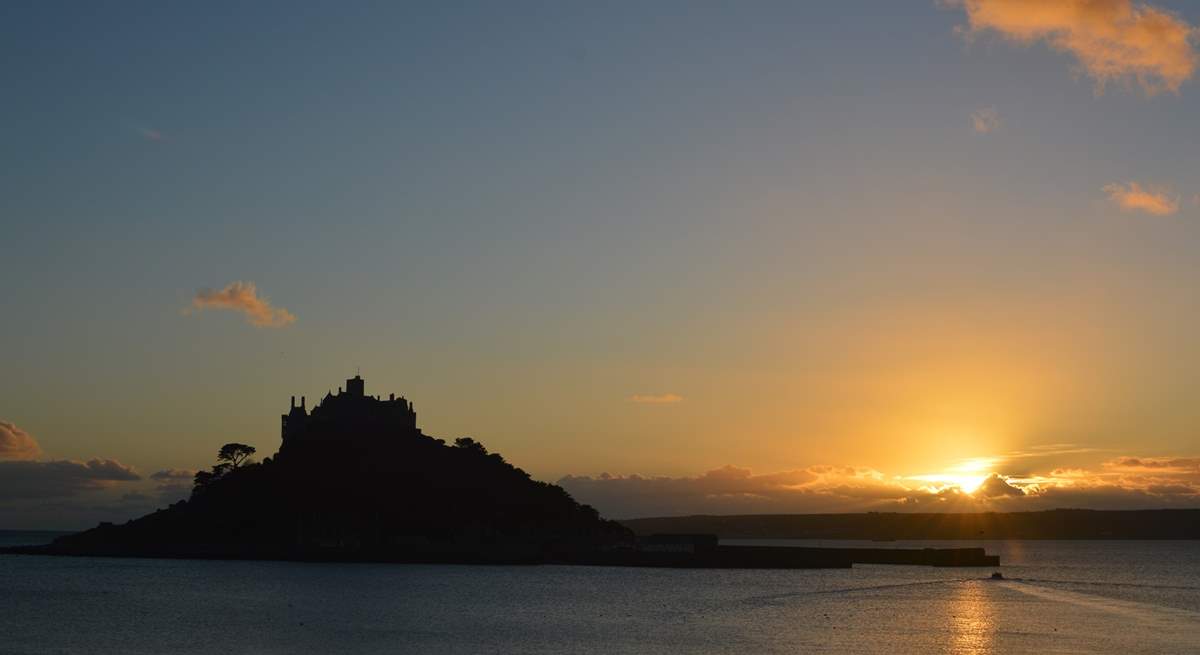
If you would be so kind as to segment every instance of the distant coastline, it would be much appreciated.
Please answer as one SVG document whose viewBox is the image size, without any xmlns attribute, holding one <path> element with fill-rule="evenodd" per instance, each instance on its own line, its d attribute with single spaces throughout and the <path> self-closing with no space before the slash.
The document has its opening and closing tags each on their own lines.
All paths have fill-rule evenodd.
<svg viewBox="0 0 1200 655">
<path fill-rule="evenodd" d="M 639 535 L 662 533 L 710 533 L 726 539 L 837 539 L 882 541 L 901 540 L 1060 539 L 1098 540 L 1171 539 L 1200 539 L 1200 509 L 1126 510 L 1092 510 L 1059 509 L 1044 511 L 997 513 L 894 513 L 692 516 L 629 519 L 618 521 Z"/>
<path fill-rule="evenodd" d="M 43 530 L 18 530 L 0 529 L 0 547 L 38 546 L 48 544 L 59 537 L 75 533 L 75 531 Z"/>
<path fill-rule="evenodd" d="M 872 541 L 929 540 L 1046 539 L 1073 540 L 1200 540 L 1200 509 L 1110 510 L 1057 509 L 1042 511 L 998 513 L 874 513 L 739 515 L 700 515 L 627 519 L 616 521 L 639 535 L 666 533 L 713 533 L 724 539 L 839 539 Z M 48 544 L 55 539 L 79 531 L 0 529 L 0 547 Z"/>
</svg>

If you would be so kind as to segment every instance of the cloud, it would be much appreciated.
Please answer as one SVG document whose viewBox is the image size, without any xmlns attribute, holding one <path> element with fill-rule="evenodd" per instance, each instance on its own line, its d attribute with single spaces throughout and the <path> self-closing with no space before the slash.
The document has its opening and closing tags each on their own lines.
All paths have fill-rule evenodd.
<svg viewBox="0 0 1200 655">
<path fill-rule="evenodd" d="M 661 394 L 632 394 L 628 399 L 630 402 L 642 404 L 672 404 L 681 402 L 685 399 L 680 395 L 673 393 L 665 393 Z"/>
<path fill-rule="evenodd" d="M 10 422 L 0 420 L 0 460 L 20 460 L 33 459 L 41 455 L 41 450 L 35 439 L 28 433 Z"/>
<path fill-rule="evenodd" d="M 1108 194 L 1110 200 L 1124 211 L 1140 211 L 1161 216 L 1175 214 L 1179 208 L 1179 197 L 1172 198 L 1167 189 L 1156 187 L 1143 187 L 1136 182 L 1131 181 L 1126 185 L 1115 183 L 1104 186 L 1103 191 Z"/>
<path fill-rule="evenodd" d="M 985 107 L 977 110 L 971 114 L 971 119 L 973 128 L 976 133 L 983 134 L 989 133 L 995 131 L 1000 127 L 1000 122 L 998 113 L 994 107 Z"/>
<path fill-rule="evenodd" d="M 1130 472 L 1144 472 L 1186 474 L 1193 473 L 1200 474 L 1200 458 L 1154 458 L 1123 457 L 1103 463 L 1106 469 Z"/>
<path fill-rule="evenodd" d="M 699 513 L 745 513 L 779 505 L 780 496 L 789 496 L 789 489 L 796 489 L 817 479 L 817 475 L 807 470 L 784 471 L 757 476 L 749 469 L 728 465 L 693 477 L 643 477 L 636 474 L 622 477 L 603 474 L 596 478 L 584 476 L 566 476 L 557 482 L 579 500 L 597 507 L 606 516 L 624 518 L 639 516 Z"/>
<path fill-rule="evenodd" d="M 557 482 L 578 500 L 596 507 L 603 515 L 616 518 L 705 514 L 763 514 L 886 511 L 1018 511 L 1060 508 L 1137 509 L 1172 507 L 1200 507 L 1200 458 L 1181 457 L 1149 458 L 1128 456 L 1102 463 L 1098 469 L 1060 467 L 1018 476 L 990 470 L 971 494 L 955 483 L 953 470 L 946 481 L 933 481 L 927 476 L 895 476 L 867 467 L 820 465 L 771 473 L 756 473 L 749 469 L 728 465 L 694 476 L 673 477 L 615 476 L 605 473 L 598 476 L 566 476 Z M 1005 467 L 1004 457 L 985 458 Z M 1082 448 L 1056 449 L 1081 452 Z"/>
<path fill-rule="evenodd" d="M 142 479 L 133 468 L 112 460 L 98 459 L 87 462 L 58 461 L 52 462 L 0 462 L 0 526 L 16 529 L 78 530 L 94 526 L 101 521 L 120 523 L 149 513 L 187 498 L 191 492 L 191 472 L 178 469 L 164 469 Z"/>
<path fill-rule="evenodd" d="M 142 477 L 131 467 L 113 459 L 95 458 L 85 462 L 67 460 L 35 461 L 42 451 L 33 437 L 10 422 L 0 421 L 0 526 L 40 528 L 84 527 L 80 517 L 127 515 L 129 511 L 145 509 L 130 505 L 131 499 L 127 498 L 98 507 L 96 501 L 104 498 L 106 491 L 119 489 L 119 484 L 139 481 Z M 164 490 L 168 484 L 177 484 L 169 480 L 159 487 L 161 497 L 178 497 L 178 489 Z"/>
<path fill-rule="evenodd" d="M 98 458 L 83 462 L 66 460 L 50 461 L 0 461 L 0 498 L 4 501 L 37 498 L 58 498 L 75 496 L 83 492 L 105 489 L 118 482 L 133 481 L 141 479 L 134 469 L 115 460 Z"/>
<path fill-rule="evenodd" d="M 250 324 L 259 327 L 283 327 L 296 321 L 296 317 L 285 309 L 272 306 L 268 299 L 259 296 L 254 283 L 235 281 L 218 291 L 207 289 L 199 291 L 193 298 L 191 308 L 184 311 L 200 311 L 208 309 L 222 309 L 242 312 Z"/>
<path fill-rule="evenodd" d="M 157 471 L 149 476 L 150 479 L 162 481 L 185 480 L 189 481 L 193 480 L 196 471 L 192 470 L 171 468 Z"/>
<path fill-rule="evenodd" d="M 144 481 L 133 467 L 112 459 L 95 458 L 85 462 L 68 460 L 36 461 L 32 459 L 40 452 L 35 441 L 10 423 L 0 421 L 0 526 L 17 529 L 81 529 L 95 525 L 99 521 L 123 521 L 140 516 L 188 497 L 191 491 L 193 471 L 180 469 L 163 469 L 152 474 Z M 14 459 L 14 451 L 23 459 Z M 11 444 L 19 444 L 20 448 L 14 449 Z"/>
<path fill-rule="evenodd" d="M 969 36 L 987 32 L 994 32 L 1009 40 L 1024 44 L 1043 41 L 1053 49 L 1073 56 L 1084 73 L 1095 81 L 1099 92 L 1110 82 L 1130 83 L 1135 81 L 1148 96 L 1164 91 L 1178 92 L 1180 86 L 1194 75 L 1198 58 L 1193 47 L 1198 31 L 1176 14 L 1149 4 L 1122 0 L 951 0 L 944 4 L 965 9 L 968 23 L 964 31 Z"/>
<path fill-rule="evenodd" d="M 171 468 L 157 471 L 149 476 L 149 479 L 157 482 L 155 489 L 155 498 L 160 504 L 169 505 L 177 501 L 188 497 L 192 490 L 194 477 L 197 471 L 186 469 L 177 469 Z"/>
<path fill-rule="evenodd" d="M 1010 482 L 998 474 L 994 473 L 987 478 L 980 485 L 974 493 L 983 495 L 984 497 L 991 498 L 1006 496 L 1022 496 L 1026 493 L 1021 489 L 1009 483 Z"/>
</svg>

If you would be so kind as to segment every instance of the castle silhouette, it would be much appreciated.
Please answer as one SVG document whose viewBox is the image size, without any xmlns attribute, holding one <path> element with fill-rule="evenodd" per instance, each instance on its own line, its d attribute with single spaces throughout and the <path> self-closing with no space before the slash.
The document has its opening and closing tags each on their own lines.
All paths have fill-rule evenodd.
<svg viewBox="0 0 1200 655">
<path fill-rule="evenodd" d="M 290 412 L 281 416 L 281 445 L 279 454 L 284 455 L 291 450 L 331 442 L 344 446 L 360 445 L 366 447 L 399 438 L 422 435 L 416 424 L 416 414 L 412 403 L 391 393 L 387 400 L 365 394 L 365 382 L 357 373 L 354 378 L 346 379 L 345 392 L 340 386 L 336 395 L 329 391 L 310 413 L 306 410 L 304 395 L 298 407 L 292 395 Z"/>
</svg>

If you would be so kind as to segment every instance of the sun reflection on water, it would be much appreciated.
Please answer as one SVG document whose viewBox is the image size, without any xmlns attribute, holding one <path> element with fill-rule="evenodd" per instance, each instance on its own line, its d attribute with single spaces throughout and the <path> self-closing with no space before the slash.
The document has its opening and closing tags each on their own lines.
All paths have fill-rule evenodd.
<svg viewBox="0 0 1200 655">
<path fill-rule="evenodd" d="M 994 608 L 982 581 L 973 581 L 958 585 L 958 589 L 952 600 L 951 610 L 951 638 L 948 651 L 954 653 L 971 654 L 992 652 L 995 632 Z"/>
</svg>

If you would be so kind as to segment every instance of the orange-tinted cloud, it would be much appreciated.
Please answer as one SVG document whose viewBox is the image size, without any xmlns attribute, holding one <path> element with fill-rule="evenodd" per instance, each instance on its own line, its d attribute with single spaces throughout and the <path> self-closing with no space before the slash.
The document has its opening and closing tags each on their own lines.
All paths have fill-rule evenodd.
<svg viewBox="0 0 1200 655">
<path fill-rule="evenodd" d="M 117 482 L 134 481 L 141 479 L 134 469 L 115 460 L 97 458 L 84 462 L 64 460 L 56 461 L 0 461 L 0 498 L 4 501 L 35 498 L 57 498 L 74 496 L 82 492 L 106 488 Z"/>
<path fill-rule="evenodd" d="M 1167 189 L 1159 187 L 1143 187 L 1139 183 L 1130 181 L 1127 185 L 1117 183 L 1109 184 L 1103 187 L 1104 192 L 1108 194 L 1110 200 L 1124 211 L 1139 211 L 1161 216 L 1175 214 L 1179 209 L 1179 197 L 1172 197 Z"/>
<path fill-rule="evenodd" d="M 1180 85 L 1192 77 L 1197 67 L 1197 55 L 1193 46 L 1198 31 L 1178 15 L 1153 5 L 1125 0 L 950 0 L 947 4 L 964 8 L 968 19 L 967 34 L 995 32 L 1007 39 L 1026 44 L 1043 41 L 1056 50 L 1073 55 L 1083 72 L 1094 80 L 1099 91 L 1109 82 L 1137 82 L 1149 96 L 1165 90 L 1178 93 Z"/>
<path fill-rule="evenodd" d="M 1194 474 L 1200 477 L 1200 458 L 1154 458 L 1122 457 L 1104 463 L 1105 469 L 1129 472 L 1145 472 L 1159 474 Z"/>
<path fill-rule="evenodd" d="M 971 114 L 971 118 L 973 130 L 977 133 L 984 134 L 992 132 L 996 130 L 1000 127 L 1000 122 L 998 113 L 994 107 L 986 107 L 975 111 Z"/>
<path fill-rule="evenodd" d="M 973 493 L 988 498 L 994 498 L 1004 496 L 1023 496 L 1026 492 L 1011 483 L 1005 478 L 993 472 Z"/>
<path fill-rule="evenodd" d="M 642 404 L 672 404 L 681 402 L 685 399 L 680 395 L 673 393 L 665 393 L 661 394 L 633 394 L 628 399 L 630 402 Z"/>
<path fill-rule="evenodd" d="M 0 420 L 0 525 L 36 529 L 78 529 L 95 524 L 97 520 L 126 520 L 155 509 L 149 502 L 130 503 L 137 493 L 126 493 L 117 503 L 110 496 L 142 478 L 134 468 L 112 459 L 95 458 L 85 462 L 69 460 L 36 461 L 42 451 L 34 437 L 10 422 Z M 160 504 L 168 504 L 187 495 L 191 486 L 176 478 L 185 472 L 169 470 L 170 476 L 159 485 Z"/>
<path fill-rule="evenodd" d="M 41 454 L 41 450 L 37 442 L 31 435 L 12 423 L 0 420 L 0 460 L 24 460 L 33 459 Z"/>
<path fill-rule="evenodd" d="M 610 517 L 629 518 L 638 516 L 697 513 L 742 513 L 765 510 L 770 507 L 782 507 L 781 498 L 803 493 L 801 487 L 818 479 L 817 475 L 807 470 L 796 470 L 757 475 L 748 469 L 732 466 L 725 466 L 694 477 L 645 477 L 637 475 L 613 476 L 606 473 L 594 478 L 586 476 L 567 476 L 557 483 L 582 502 L 591 504 Z"/>
<path fill-rule="evenodd" d="M 276 328 L 285 326 L 295 322 L 296 317 L 285 309 L 272 306 L 267 298 L 259 296 L 255 284 L 248 282 L 236 281 L 217 291 L 207 289 L 199 291 L 192 300 L 192 310 L 221 309 L 242 312 L 250 324 L 255 326 Z"/>
<path fill-rule="evenodd" d="M 621 518 L 699 514 L 755 514 L 890 511 L 1016 511 L 1060 508 L 1137 509 L 1169 507 L 1200 507 L 1200 458 L 1152 458 L 1122 457 L 1103 463 L 1096 469 L 1055 467 L 1045 473 L 1031 472 L 1019 475 L 991 471 L 971 494 L 951 482 L 933 482 L 917 477 L 890 476 L 871 468 L 844 466 L 817 466 L 765 474 L 728 465 L 693 477 L 590 476 L 566 476 L 557 482 L 580 501 L 594 506 L 605 516 Z"/>
</svg>

